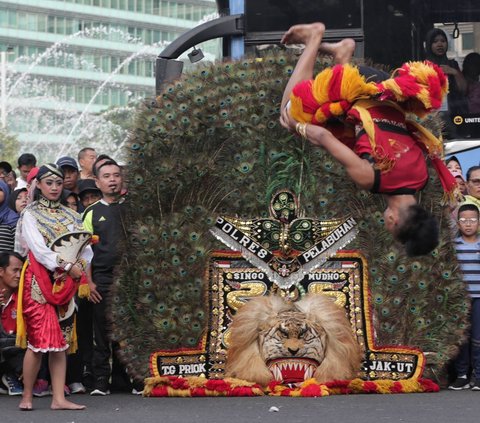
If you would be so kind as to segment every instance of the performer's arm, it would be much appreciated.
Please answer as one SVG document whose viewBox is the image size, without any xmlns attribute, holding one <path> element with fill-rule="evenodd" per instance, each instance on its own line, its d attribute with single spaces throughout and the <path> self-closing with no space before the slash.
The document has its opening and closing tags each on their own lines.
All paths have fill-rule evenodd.
<svg viewBox="0 0 480 423">
<path fill-rule="evenodd" d="M 22 235 L 28 250 L 32 252 L 38 262 L 45 266 L 48 270 L 53 271 L 60 266 L 57 260 L 58 254 L 53 251 L 46 245 L 43 237 L 37 228 L 35 219 L 27 210 L 23 213 L 22 226 Z"/>
<path fill-rule="evenodd" d="M 374 170 L 372 166 L 368 161 L 361 158 L 352 150 L 334 136 L 329 131 L 322 127 L 314 125 L 306 125 L 306 134 L 308 139 L 312 144 L 323 148 L 328 151 L 330 155 L 343 165 L 347 173 L 355 184 L 362 189 L 371 189 L 374 183 Z"/>
<path fill-rule="evenodd" d="M 308 124 L 306 127 L 306 134 L 307 138 L 312 144 L 323 148 L 329 152 L 331 156 L 343 165 L 348 175 L 357 186 L 362 189 L 372 189 L 375 178 L 375 173 L 373 167 L 368 161 L 361 158 L 351 149 L 334 136 L 330 131 L 320 126 Z M 283 127 L 295 133 L 295 128 L 297 123 L 289 114 L 288 110 L 282 109 L 280 121 Z"/>
<path fill-rule="evenodd" d="M 80 258 L 84 260 L 86 263 L 85 270 L 88 268 L 92 260 L 93 256 L 93 251 L 91 246 L 89 245 L 87 245 L 80 255 Z"/>
</svg>

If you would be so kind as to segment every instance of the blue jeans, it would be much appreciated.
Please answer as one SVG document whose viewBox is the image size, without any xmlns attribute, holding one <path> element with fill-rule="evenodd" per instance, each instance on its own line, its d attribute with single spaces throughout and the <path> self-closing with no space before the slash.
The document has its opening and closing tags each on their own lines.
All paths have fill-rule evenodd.
<svg viewBox="0 0 480 423">
<path fill-rule="evenodd" d="M 480 298 L 471 298 L 471 305 L 470 322 L 471 324 L 470 337 L 462 346 L 458 355 L 455 361 L 455 368 L 458 376 L 462 376 L 467 375 L 470 367 L 471 366 L 474 372 L 476 378 L 480 379 Z"/>
</svg>

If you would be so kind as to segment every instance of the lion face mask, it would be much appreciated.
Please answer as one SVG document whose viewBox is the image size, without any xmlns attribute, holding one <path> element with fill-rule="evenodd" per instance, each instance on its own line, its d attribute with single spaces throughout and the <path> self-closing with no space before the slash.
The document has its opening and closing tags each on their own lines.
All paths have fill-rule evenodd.
<svg viewBox="0 0 480 423">
<path fill-rule="evenodd" d="M 319 383 L 334 380 L 353 379 L 360 368 L 361 356 L 360 348 L 354 337 L 344 309 L 338 306 L 329 298 L 323 295 L 309 295 L 298 302 L 288 302 L 277 296 L 269 296 L 252 299 L 238 311 L 233 320 L 231 327 L 230 346 L 228 350 L 226 372 L 226 377 L 234 377 L 265 385 L 274 380 L 284 383 L 298 383 L 314 377 Z"/>
</svg>

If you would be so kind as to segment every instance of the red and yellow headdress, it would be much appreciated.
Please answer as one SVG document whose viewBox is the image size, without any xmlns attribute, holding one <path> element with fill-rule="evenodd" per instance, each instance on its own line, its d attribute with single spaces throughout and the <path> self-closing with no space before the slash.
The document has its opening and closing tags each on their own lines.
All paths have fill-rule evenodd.
<svg viewBox="0 0 480 423">
<path fill-rule="evenodd" d="M 304 81 L 295 86 L 290 97 L 290 115 L 299 122 L 314 124 L 329 127 L 329 120 L 334 117 L 346 116 L 349 110 L 355 109 L 358 113 L 372 145 L 372 152 L 376 153 L 377 137 L 376 130 L 368 108 L 383 101 L 404 113 L 411 113 L 421 117 L 440 107 L 448 91 L 448 80 L 440 67 L 429 61 L 406 63 L 394 72 L 393 77 L 378 83 L 367 81 L 358 68 L 349 64 L 339 65 L 324 70 L 318 74 L 314 80 Z M 443 156 L 443 143 L 415 120 L 406 119 L 408 129 L 430 158 L 439 176 L 447 196 L 453 196 L 456 182 L 446 169 L 441 160 Z M 376 157 L 379 168 L 386 171 L 391 167 L 394 154 L 393 149 L 390 153 L 385 151 L 382 157 Z"/>
<path fill-rule="evenodd" d="M 303 81 L 295 86 L 290 97 L 291 105 L 290 112 L 293 118 L 298 121 L 320 125 L 325 124 L 330 118 L 344 115 L 352 106 L 355 101 L 364 98 L 368 98 L 378 95 L 379 91 L 377 85 L 372 82 L 366 82 L 365 78 L 360 74 L 358 68 L 348 64 L 344 65 L 337 65 L 331 68 L 328 68 L 319 73 L 313 81 Z"/>
<path fill-rule="evenodd" d="M 443 100 L 448 91 L 448 80 L 439 66 L 427 61 L 422 62 L 410 62 L 405 64 L 395 72 L 393 77 L 380 83 L 368 82 L 360 73 L 358 67 L 347 64 L 325 69 L 317 75 L 314 80 L 303 81 L 295 86 L 290 97 L 291 105 L 290 113 L 295 120 L 324 126 L 330 118 L 344 116 L 357 100 L 374 98 L 381 101 L 391 100 L 400 105 L 405 112 L 413 113 L 420 117 L 441 106 Z"/>
<path fill-rule="evenodd" d="M 428 61 L 422 62 L 410 62 L 406 63 L 395 72 L 395 76 L 378 84 L 379 90 L 381 91 L 380 100 L 392 100 L 398 103 L 407 112 L 413 113 L 419 117 L 423 117 L 433 110 L 440 108 L 442 102 L 448 91 L 448 80 L 440 67 L 433 63 Z"/>
</svg>

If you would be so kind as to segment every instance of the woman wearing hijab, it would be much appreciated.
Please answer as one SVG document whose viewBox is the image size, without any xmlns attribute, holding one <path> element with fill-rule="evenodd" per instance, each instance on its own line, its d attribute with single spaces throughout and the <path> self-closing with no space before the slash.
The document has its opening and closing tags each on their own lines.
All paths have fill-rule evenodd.
<svg viewBox="0 0 480 423">
<path fill-rule="evenodd" d="M 8 203 L 10 208 L 11 209 L 19 215 L 27 205 L 28 203 L 28 192 L 27 188 L 21 188 L 17 190 L 15 190 L 12 192 Z"/>
<path fill-rule="evenodd" d="M 82 222 L 79 214 L 60 203 L 63 185 L 63 173 L 55 164 L 41 166 L 36 177 L 38 194 L 38 199 L 25 208 L 18 224 L 16 237 L 18 252 L 29 257 L 20 282 L 17 319 L 17 345 L 27 349 L 23 366 L 23 376 L 24 388 L 22 400 L 19 406 L 20 410 L 32 410 L 32 390 L 42 359 L 42 353 L 48 353 L 52 388 L 53 394 L 51 408 L 55 410 L 62 409 L 78 410 L 86 407 L 66 400 L 64 393 L 66 370 L 66 352 L 74 352 L 76 348 L 76 337 L 73 313 L 74 305 L 73 298 L 77 290 L 82 294 L 81 287 L 86 286 L 85 270 L 93 254 L 91 249 L 88 245 L 79 258 L 73 263 L 65 261 L 59 254 L 50 248 L 54 240 L 64 235 L 83 230 Z"/>
<path fill-rule="evenodd" d="M 426 52 L 426 59 L 440 66 L 448 78 L 449 83 L 448 106 L 448 110 L 451 116 L 458 114 L 466 113 L 466 97 L 467 83 L 456 61 L 447 57 L 448 45 L 448 41 L 446 33 L 442 30 L 438 28 L 434 28 L 427 33 L 425 46 Z"/>
<path fill-rule="evenodd" d="M 14 247 L 15 233 L 16 225 L 19 217 L 18 213 L 9 208 L 10 189 L 6 183 L 2 180 L 0 180 L 0 251 L 13 251 Z"/>
</svg>

